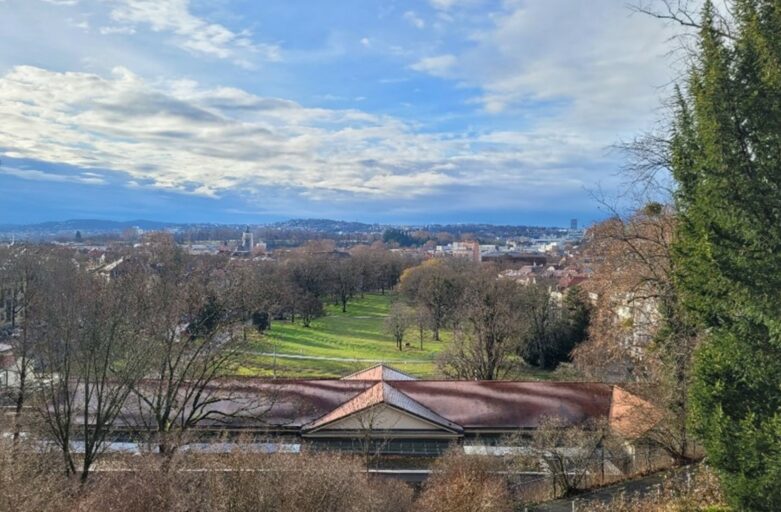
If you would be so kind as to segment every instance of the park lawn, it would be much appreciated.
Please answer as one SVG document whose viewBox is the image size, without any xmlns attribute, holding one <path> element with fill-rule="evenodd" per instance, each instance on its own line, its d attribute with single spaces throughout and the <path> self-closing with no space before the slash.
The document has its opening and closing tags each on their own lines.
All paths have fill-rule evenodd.
<svg viewBox="0 0 781 512">
<path fill-rule="evenodd" d="M 369 367 L 381 361 L 399 370 L 419 378 L 442 378 L 436 364 L 436 356 L 449 342 L 453 334 L 447 330 L 441 333 L 442 341 L 432 341 L 430 332 L 425 331 L 423 349 L 420 348 L 418 331 L 414 326 L 408 330 L 404 341 L 411 345 L 399 352 L 392 337 L 384 332 L 384 322 L 390 307 L 392 296 L 388 294 L 367 294 L 362 298 L 357 297 L 348 304 L 346 313 L 342 312 L 340 306 L 330 305 L 326 306 L 326 315 L 313 321 L 308 329 L 299 322 L 275 321 L 265 334 L 251 333 L 249 351 L 242 356 L 241 365 L 233 370 L 237 375 L 288 378 L 338 378 Z M 506 378 L 517 380 L 580 380 L 580 375 L 567 364 L 552 372 L 530 367 L 519 361 L 516 370 Z M 286 355 L 304 356 L 312 359 L 297 359 L 282 357 Z M 341 360 L 317 359 L 313 358 L 332 358 Z M 259 353 L 274 354 L 279 357 Z"/>
<path fill-rule="evenodd" d="M 411 344 L 399 352 L 392 337 L 384 332 L 384 321 L 388 313 L 392 297 L 388 294 L 367 294 L 362 298 L 358 297 L 348 304 L 346 313 L 342 312 L 340 306 L 330 305 L 326 306 L 326 315 L 313 321 L 310 327 L 303 327 L 300 322 L 293 323 L 280 321 L 272 322 L 271 329 L 262 335 L 253 333 L 250 350 L 255 352 L 312 357 L 333 358 L 342 360 L 295 359 L 265 355 L 246 354 L 241 366 L 237 371 L 240 375 L 252 375 L 286 377 L 339 377 L 373 365 L 375 361 L 383 361 L 398 369 L 420 377 L 432 377 L 436 375 L 435 361 L 436 355 L 448 341 L 450 333 L 446 332 L 442 334 L 443 342 L 432 341 L 427 331 L 421 350 L 417 329 L 411 327 L 404 342 Z"/>
</svg>

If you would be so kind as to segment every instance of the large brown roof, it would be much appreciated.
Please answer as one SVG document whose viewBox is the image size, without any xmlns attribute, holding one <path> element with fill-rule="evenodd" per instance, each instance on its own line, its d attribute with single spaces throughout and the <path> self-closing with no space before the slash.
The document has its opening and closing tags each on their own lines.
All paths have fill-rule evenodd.
<svg viewBox="0 0 781 512">
<path fill-rule="evenodd" d="M 608 421 L 620 434 L 635 437 L 650 429 L 658 419 L 654 406 L 619 387 L 597 383 L 559 382 L 398 380 L 382 380 L 383 371 L 374 369 L 381 377 L 375 380 L 301 380 L 225 379 L 213 382 L 211 393 L 227 398 L 210 406 L 224 414 L 237 413 L 235 417 L 221 419 L 212 426 L 223 428 L 250 428 L 269 427 L 295 430 L 320 428 L 336 420 L 380 403 L 384 403 L 454 431 L 501 431 L 536 428 L 545 417 L 556 417 L 575 424 L 591 419 Z M 131 422 L 137 408 L 122 416 Z"/>
<path fill-rule="evenodd" d="M 435 412 L 468 429 L 522 429 L 536 428 L 543 417 L 554 416 L 576 423 L 592 418 L 607 418 L 610 410 L 612 390 L 610 385 L 586 383 L 484 381 L 412 381 L 391 383 L 398 389 Z"/>
<path fill-rule="evenodd" d="M 264 424 L 292 427 L 303 427 L 318 420 L 319 425 L 369 406 L 391 394 L 390 389 L 398 392 L 407 402 L 399 401 L 399 408 L 406 409 L 420 407 L 441 418 L 466 430 L 490 430 L 535 429 L 545 417 L 558 417 L 574 424 L 590 419 L 602 419 L 614 423 L 625 433 L 635 430 L 632 425 L 639 425 L 638 419 L 648 416 L 651 406 L 634 395 L 611 385 L 595 383 L 559 382 L 470 381 L 428 381 L 424 380 L 384 381 L 386 393 L 377 394 L 377 401 L 370 400 L 375 395 L 366 392 L 377 385 L 378 381 L 360 380 L 318 380 L 272 381 L 251 379 L 240 383 L 219 382 L 220 387 L 227 386 L 234 395 L 249 394 L 262 397 L 274 403 L 263 416 Z M 650 428 L 648 421 L 642 421 L 642 432 Z M 230 409 L 230 403 L 220 403 L 220 408 Z"/>
</svg>

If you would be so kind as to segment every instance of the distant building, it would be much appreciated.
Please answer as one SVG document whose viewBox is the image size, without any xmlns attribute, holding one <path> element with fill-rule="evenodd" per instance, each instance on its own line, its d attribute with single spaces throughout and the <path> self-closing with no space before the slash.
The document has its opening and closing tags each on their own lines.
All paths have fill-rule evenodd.
<svg viewBox="0 0 781 512">
<path fill-rule="evenodd" d="M 16 361 L 13 354 L 11 345 L 0 343 L 0 394 L 3 389 L 12 388 L 18 384 L 18 371 L 16 367 Z"/>
<path fill-rule="evenodd" d="M 455 257 L 467 259 L 475 263 L 479 263 L 481 260 L 481 247 L 477 241 L 466 241 L 462 242 L 456 242 L 446 245 L 437 245 L 433 251 L 431 251 L 435 257 Z"/>
<path fill-rule="evenodd" d="M 251 251 L 254 246 L 254 239 L 253 234 L 250 230 L 249 226 L 247 226 L 245 231 L 242 235 L 241 244 L 241 251 L 251 252 Z"/>
<path fill-rule="evenodd" d="M 242 235 L 241 239 L 232 254 L 234 257 L 245 257 L 249 258 L 265 254 L 266 250 L 266 245 L 262 242 L 260 243 L 261 247 L 256 247 L 254 240 L 254 236 L 248 225 Z"/>
<path fill-rule="evenodd" d="M 516 251 L 495 251 L 493 252 L 483 253 L 481 257 L 483 261 L 487 261 L 501 263 L 507 263 L 537 266 L 546 266 L 548 258 L 545 254 L 535 253 L 524 253 Z"/>
<path fill-rule="evenodd" d="M 570 220 L 570 229 L 574 231 L 578 229 L 578 219 L 574 218 Z"/>
<path fill-rule="evenodd" d="M 481 260 L 481 252 L 479 243 L 475 241 L 468 241 L 464 242 L 452 242 L 452 256 L 467 259 L 475 263 L 479 263 Z"/>
</svg>

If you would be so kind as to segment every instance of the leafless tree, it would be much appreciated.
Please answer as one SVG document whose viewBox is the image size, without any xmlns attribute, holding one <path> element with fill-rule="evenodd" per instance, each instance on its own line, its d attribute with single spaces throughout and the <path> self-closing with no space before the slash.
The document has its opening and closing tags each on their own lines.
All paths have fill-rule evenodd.
<svg viewBox="0 0 781 512">
<path fill-rule="evenodd" d="M 588 341 L 574 350 L 575 364 L 587 374 L 605 380 L 634 380 L 633 391 L 654 403 L 665 414 L 648 436 L 677 461 L 684 462 L 696 456 L 696 445 L 688 428 L 689 402 L 688 387 L 691 376 L 694 353 L 700 341 L 700 335 L 683 314 L 674 286 L 672 255 L 676 225 L 675 215 L 667 206 L 651 203 L 626 218 L 616 216 L 593 227 L 585 251 L 595 263 L 594 274 L 585 286 L 595 299 Z"/>
<path fill-rule="evenodd" d="M 62 256 L 51 251 L 34 246 L 22 246 L 3 250 L 0 254 L 0 291 L 3 287 L 10 294 L 9 301 L 11 320 L 8 330 L 4 333 L 0 333 L 0 341 L 11 345 L 14 362 L 15 383 L 13 389 L 14 417 L 13 438 L 18 441 L 20 433 L 20 420 L 24 409 L 28 404 L 30 381 L 34 364 L 34 340 L 43 321 L 41 314 L 46 295 L 45 283 L 48 278 L 48 273 L 55 270 L 58 262 L 62 262 Z"/>
<path fill-rule="evenodd" d="M 456 378 L 490 380 L 501 378 L 511 369 L 510 361 L 518 350 L 523 327 L 522 318 L 523 306 L 521 286 L 514 281 L 498 279 L 493 271 L 489 269 L 474 274 L 468 282 L 459 313 L 465 328 L 443 352 L 439 361 L 441 369 L 445 374 Z"/>
<path fill-rule="evenodd" d="M 357 288 L 357 269 L 351 258 L 342 258 L 332 260 L 333 270 L 332 269 L 333 282 L 333 292 L 338 302 L 341 306 L 342 312 L 346 312 L 348 302 L 353 296 Z"/>
<path fill-rule="evenodd" d="M 414 309 L 414 317 L 415 325 L 418 331 L 420 348 L 422 351 L 423 347 L 424 337 L 425 330 L 429 327 L 431 322 L 427 309 L 421 305 L 417 305 Z"/>
<path fill-rule="evenodd" d="M 700 30 L 702 26 L 697 12 L 701 7 L 701 2 L 690 0 L 644 0 L 628 5 L 631 11 L 675 24 L 686 29 L 695 30 Z M 718 35 L 730 40 L 734 40 L 733 19 L 730 2 L 723 2 L 715 12 L 716 22 L 713 28 Z"/>
<path fill-rule="evenodd" d="M 602 474 L 606 461 L 625 458 L 622 440 L 612 432 L 607 422 L 599 420 L 588 420 L 582 423 L 573 425 L 570 421 L 557 417 L 549 417 L 542 420 L 533 434 L 530 442 L 518 436 L 507 439 L 508 444 L 521 446 L 526 448 L 510 462 L 518 469 L 533 469 L 542 470 L 551 476 L 554 496 L 562 495 L 567 496 L 594 482 L 588 482 L 588 477 Z"/>
<path fill-rule="evenodd" d="M 548 368 L 550 362 L 548 357 L 557 351 L 563 334 L 562 312 L 559 305 L 552 299 L 549 283 L 538 283 L 525 286 L 522 293 L 522 305 L 523 317 L 521 321 L 523 325 L 522 341 L 520 351 L 526 359 L 541 368 Z"/>
<path fill-rule="evenodd" d="M 88 478 L 91 467 L 104 451 L 116 419 L 120 414 L 128 396 L 142 377 L 147 361 L 147 353 L 138 349 L 137 331 L 126 312 L 124 280 L 120 278 L 108 282 L 102 278 L 90 275 L 72 264 L 62 268 L 48 277 L 47 299 L 43 313 L 46 322 L 35 345 L 39 373 L 37 377 L 38 409 L 50 437 L 60 450 L 68 474 L 79 474 L 83 483 Z M 73 448 L 78 445 L 80 453 L 78 457 Z"/>
<path fill-rule="evenodd" d="M 137 307 L 136 320 L 143 339 L 141 347 L 148 355 L 150 361 L 145 380 L 133 384 L 128 417 L 142 433 L 151 435 L 160 453 L 169 456 L 175 452 L 187 434 L 206 421 L 225 421 L 239 414 L 261 414 L 259 401 L 235 396 L 213 385 L 218 378 L 236 363 L 243 347 L 243 337 L 238 334 L 243 323 L 242 305 L 233 302 L 240 290 L 230 289 L 230 285 L 241 288 L 243 284 L 240 280 L 227 280 L 221 266 L 211 266 L 212 261 L 187 257 L 177 249 L 160 248 L 151 257 L 147 270 L 136 273 L 128 287 L 128 293 Z M 222 411 L 218 404 L 232 400 L 240 405 L 229 413 Z"/>
<path fill-rule="evenodd" d="M 403 347 L 403 342 L 406 331 L 412 324 L 412 313 L 409 307 L 400 302 L 395 302 L 391 307 L 389 313 L 384 322 L 385 331 L 393 337 L 396 343 L 397 348 L 400 352 Z"/>
<path fill-rule="evenodd" d="M 412 303 L 425 308 L 431 321 L 434 341 L 440 341 L 440 330 L 445 327 L 451 319 L 458 305 L 464 289 L 464 269 L 457 269 L 455 263 L 447 262 L 440 260 L 430 260 L 420 265 L 408 269 L 401 275 L 399 287 L 402 294 Z"/>
</svg>

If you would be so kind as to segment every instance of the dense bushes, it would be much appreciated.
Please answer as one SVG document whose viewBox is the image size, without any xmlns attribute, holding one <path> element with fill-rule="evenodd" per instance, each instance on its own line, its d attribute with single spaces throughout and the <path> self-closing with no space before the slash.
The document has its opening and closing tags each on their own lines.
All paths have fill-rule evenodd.
<svg viewBox="0 0 781 512">
<path fill-rule="evenodd" d="M 33 454 L 24 450 L 14 456 L 11 443 L 4 443 L 0 449 L 0 512 L 51 512 L 60 511 L 145 512 L 149 511 L 192 512 L 245 512 L 264 511 L 287 512 L 363 512 L 369 510 L 381 512 L 403 512 L 412 510 L 412 489 L 400 481 L 369 478 L 360 460 L 337 455 L 321 454 L 287 456 L 283 455 L 244 455 L 236 454 L 206 458 L 190 455 L 185 459 L 168 460 L 155 456 L 147 456 L 113 464 L 115 471 L 99 472 L 83 485 L 59 472 L 59 464 L 47 455 Z"/>
</svg>

